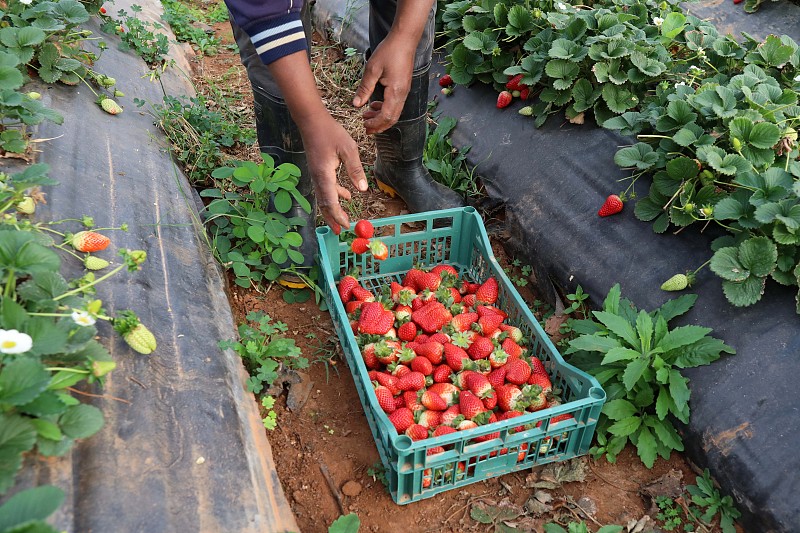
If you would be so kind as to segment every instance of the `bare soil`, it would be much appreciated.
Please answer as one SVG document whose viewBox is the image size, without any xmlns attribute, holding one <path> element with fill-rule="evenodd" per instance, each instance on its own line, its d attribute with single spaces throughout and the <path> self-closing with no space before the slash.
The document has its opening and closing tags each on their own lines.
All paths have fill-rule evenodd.
<svg viewBox="0 0 800 533">
<path fill-rule="evenodd" d="M 231 283 L 229 295 L 236 320 L 242 323 L 248 311 L 259 310 L 288 325 L 288 331 L 312 363 L 293 392 L 299 392 L 299 407 L 292 411 L 286 406 L 290 385 L 277 401 L 278 428 L 268 433 L 283 489 L 303 532 L 324 532 L 339 515 L 355 512 L 360 518 L 363 532 L 438 532 L 493 531 L 495 526 L 483 525 L 470 518 L 470 509 L 477 504 L 502 502 L 522 507 L 537 490 L 526 485 L 537 476 L 535 472 L 522 471 L 457 489 L 403 507 L 395 504 L 379 479 L 380 460 L 349 371 L 345 365 L 329 314 L 312 303 L 287 305 L 282 298 L 282 289 L 275 284 L 263 290 L 238 288 Z M 605 524 L 626 525 L 652 512 L 647 487 L 656 480 L 665 483 L 649 493 L 664 494 L 675 487 L 694 483 L 696 473 L 681 454 L 673 454 L 669 461 L 658 460 L 651 471 L 644 467 L 630 447 L 620 455 L 615 465 L 604 460 L 578 459 L 586 478 L 539 494 L 553 509 L 540 516 L 530 512 L 515 522 L 519 531 L 541 531 L 544 523 L 555 520 L 584 519 L 593 531 Z M 374 145 L 360 125 L 359 111 L 350 108 L 353 87 L 335 85 L 353 73 L 334 79 L 327 71 L 340 67 L 345 58 L 340 48 L 316 35 L 313 59 L 321 92 L 332 113 L 349 128 L 361 148 L 362 161 L 369 167 L 374 159 Z M 250 86 L 236 51 L 223 47 L 216 56 L 194 58 L 195 82 L 201 92 L 208 83 L 224 84 L 229 93 L 242 95 L 242 105 L 251 107 Z M 381 217 L 403 212 L 405 208 L 401 201 L 389 199 L 374 187 L 367 193 L 357 195 L 348 207 L 354 219 Z M 228 23 L 214 25 L 215 34 L 227 45 L 233 42 Z M 258 150 L 254 147 L 232 155 L 256 160 Z M 310 393 L 302 395 L 303 383 Z M 497 253 L 502 257 L 502 249 L 496 245 Z M 644 531 L 653 530 L 651 521 Z"/>
</svg>

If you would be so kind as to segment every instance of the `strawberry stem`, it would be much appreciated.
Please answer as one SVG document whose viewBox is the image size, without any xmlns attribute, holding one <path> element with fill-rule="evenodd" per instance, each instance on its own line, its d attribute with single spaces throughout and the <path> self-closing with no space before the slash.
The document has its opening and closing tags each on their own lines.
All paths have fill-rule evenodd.
<svg viewBox="0 0 800 533">
<path fill-rule="evenodd" d="M 121 270 L 127 266 L 122 264 L 110 272 L 92 282 L 62 294 L 53 298 L 54 301 L 57 301 L 66 297 L 73 295 L 78 294 L 84 291 L 84 290 L 97 284 L 104 280 L 109 278 L 117 273 Z"/>
<path fill-rule="evenodd" d="M 710 259 L 705 262 L 699 267 L 692 272 L 692 274 L 697 274 L 698 270 L 699 271 L 706 266 L 711 262 L 711 259 Z"/>
</svg>

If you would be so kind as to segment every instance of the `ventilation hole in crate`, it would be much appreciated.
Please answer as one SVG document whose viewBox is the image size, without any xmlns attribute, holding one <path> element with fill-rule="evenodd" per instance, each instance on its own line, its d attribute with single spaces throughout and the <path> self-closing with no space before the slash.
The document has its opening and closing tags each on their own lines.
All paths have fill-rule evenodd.
<svg viewBox="0 0 800 533">
<path fill-rule="evenodd" d="M 396 234 L 396 224 L 387 224 L 385 225 L 379 226 L 375 228 L 375 237 L 390 237 Z"/>
</svg>

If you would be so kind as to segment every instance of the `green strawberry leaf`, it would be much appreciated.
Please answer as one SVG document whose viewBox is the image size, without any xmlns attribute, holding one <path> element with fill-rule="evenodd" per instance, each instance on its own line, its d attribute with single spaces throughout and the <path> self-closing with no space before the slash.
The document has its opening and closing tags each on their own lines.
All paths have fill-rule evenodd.
<svg viewBox="0 0 800 533">
<path fill-rule="evenodd" d="M 712 271 L 722 278 L 731 282 L 742 282 L 750 277 L 750 272 L 739 262 L 739 249 L 734 247 L 725 247 L 716 251 L 712 258 L 709 266 Z"/>
<path fill-rule="evenodd" d="M 754 237 L 744 242 L 739 246 L 738 255 L 739 260 L 744 268 L 750 271 L 752 275 L 760 277 L 766 277 L 776 268 L 777 256 L 778 254 L 777 247 L 773 241 L 766 237 Z"/>
<path fill-rule="evenodd" d="M 4 494 L 13 484 L 16 474 L 22 463 L 22 454 L 30 450 L 36 441 L 37 434 L 35 428 L 28 419 L 15 415 L 0 413 L 0 494 Z"/>
<path fill-rule="evenodd" d="M 3 367 L 3 371 L 0 375 L 0 403 L 15 406 L 25 405 L 34 400 L 39 394 L 45 390 L 50 382 L 50 374 L 38 360 L 31 358 L 19 358 L 10 362 Z"/>
<path fill-rule="evenodd" d="M 24 527 L 34 525 L 36 521 L 44 521 L 60 507 L 64 499 L 64 494 L 62 490 L 49 484 L 22 491 L 9 498 L 0 508 L 0 531 L 7 532 L 18 531 L 16 532 L 44 531 L 40 529 L 34 530 Z M 55 531 L 50 528 L 45 531 Z"/>
<path fill-rule="evenodd" d="M 641 142 L 629 147 L 621 148 L 614 156 L 614 160 L 617 165 L 623 168 L 629 168 L 634 167 L 643 170 L 649 169 L 657 163 L 659 158 L 658 154 L 654 152 L 650 145 Z"/>
<path fill-rule="evenodd" d="M 730 303 L 738 307 L 743 307 L 752 305 L 759 301 L 764 291 L 766 278 L 752 276 L 741 282 L 723 281 L 723 292 Z"/>
<path fill-rule="evenodd" d="M 64 434 L 73 439 L 84 438 L 92 435 L 102 428 L 104 421 L 102 413 L 99 409 L 91 405 L 85 404 L 80 404 L 71 407 L 63 414 L 59 418 L 59 425 Z"/>
</svg>

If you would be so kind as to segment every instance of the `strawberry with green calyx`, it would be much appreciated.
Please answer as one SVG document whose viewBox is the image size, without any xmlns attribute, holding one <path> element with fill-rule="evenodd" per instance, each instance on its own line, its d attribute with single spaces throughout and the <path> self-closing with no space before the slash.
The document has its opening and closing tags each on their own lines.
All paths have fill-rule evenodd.
<svg viewBox="0 0 800 533">
<path fill-rule="evenodd" d="M 546 393 L 537 385 L 525 385 L 522 389 L 523 394 L 527 397 L 531 398 L 530 403 L 527 408 L 528 411 L 537 411 L 547 407 L 547 400 Z"/>
<path fill-rule="evenodd" d="M 448 408 L 457 404 L 459 395 L 461 391 L 454 384 L 447 382 L 439 382 L 431 385 L 428 390 L 441 396 L 446 403 Z"/>
<path fill-rule="evenodd" d="M 403 341 L 413 341 L 416 336 L 417 332 L 417 325 L 413 322 L 409 321 L 404 323 L 398 328 L 397 333 L 399 339 Z"/>
<path fill-rule="evenodd" d="M 428 389 L 429 390 L 419 391 L 419 402 L 427 409 L 433 411 L 445 411 L 448 407 L 447 402 L 438 394 Z"/>
<path fill-rule="evenodd" d="M 493 350 L 490 354 L 488 358 L 492 369 L 497 369 L 505 366 L 508 360 L 508 355 L 502 348 L 498 347 Z"/>
<path fill-rule="evenodd" d="M 523 74 L 518 74 L 510 77 L 508 81 L 505 86 L 507 90 L 514 91 L 519 91 L 525 85 L 521 83 L 523 78 Z"/>
<path fill-rule="evenodd" d="M 709 260 L 693 271 L 688 271 L 684 274 L 675 274 L 663 283 L 660 288 L 665 291 L 680 291 L 692 286 L 696 279 L 696 275 L 699 271 L 710 263 L 710 260 Z"/>
<path fill-rule="evenodd" d="M 486 337 L 477 336 L 467 350 L 467 352 L 472 360 L 485 359 L 495 350 L 495 346 L 492 340 Z"/>
<path fill-rule="evenodd" d="M 361 284 L 359 282 L 355 277 L 351 275 L 346 275 L 339 280 L 338 290 L 341 301 L 346 303 L 350 301 L 352 297 L 353 289 Z"/>
<path fill-rule="evenodd" d="M 440 92 L 445 96 L 450 96 L 453 92 L 453 91 L 452 87 L 443 87 Z"/>
<path fill-rule="evenodd" d="M 412 320 L 423 330 L 428 333 L 434 333 L 440 330 L 446 324 L 452 320 L 452 315 L 446 307 L 439 302 L 434 301 L 430 301 L 418 309 L 412 312 Z"/>
<path fill-rule="evenodd" d="M 438 82 L 440 86 L 440 87 L 447 88 L 451 87 L 454 83 L 451 76 L 449 74 L 445 74 L 439 78 Z"/>
<path fill-rule="evenodd" d="M 470 360 L 466 360 L 463 365 L 463 370 L 470 370 L 476 373 L 487 375 L 491 372 L 491 365 L 488 359 Z"/>
<path fill-rule="evenodd" d="M 618 213 L 623 210 L 623 199 L 619 195 L 613 194 L 607 197 L 604 203 L 598 211 L 598 216 L 605 217 L 610 216 Z"/>
<path fill-rule="evenodd" d="M 387 260 L 388 254 L 388 248 L 381 240 L 372 239 L 369 243 L 369 249 L 372 254 L 373 258 L 379 261 Z"/>
<path fill-rule="evenodd" d="M 448 364 L 443 363 L 435 367 L 432 375 L 434 383 L 449 383 L 452 370 Z"/>
<path fill-rule="evenodd" d="M 523 116 L 532 116 L 533 114 L 533 110 L 532 106 L 525 106 L 518 110 L 518 113 Z"/>
<path fill-rule="evenodd" d="M 487 397 L 494 392 L 493 391 L 490 382 L 486 376 L 478 372 L 472 372 L 466 376 L 465 381 L 468 390 L 477 396 L 477 397 L 482 399 Z"/>
<path fill-rule="evenodd" d="M 467 419 L 472 420 L 481 413 L 486 412 L 482 400 L 469 390 L 463 390 L 459 396 L 459 408 L 462 415 Z"/>
<path fill-rule="evenodd" d="M 141 323 L 138 317 L 133 311 L 126 310 L 119 313 L 117 317 L 113 318 L 111 322 L 113 327 L 123 338 L 130 347 L 137 352 L 146 355 L 152 353 L 157 347 L 157 343 L 155 338 L 148 328 Z"/>
<path fill-rule="evenodd" d="M 31 215 L 35 213 L 36 208 L 36 204 L 34 200 L 31 196 L 24 196 L 22 200 L 16 204 L 15 208 L 18 213 L 26 215 Z"/>
<path fill-rule="evenodd" d="M 101 108 L 107 113 L 113 115 L 117 115 L 123 113 L 123 108 L 114 100 L 110 98 L 104 97 L 98 102 Z"/>
</svg>

